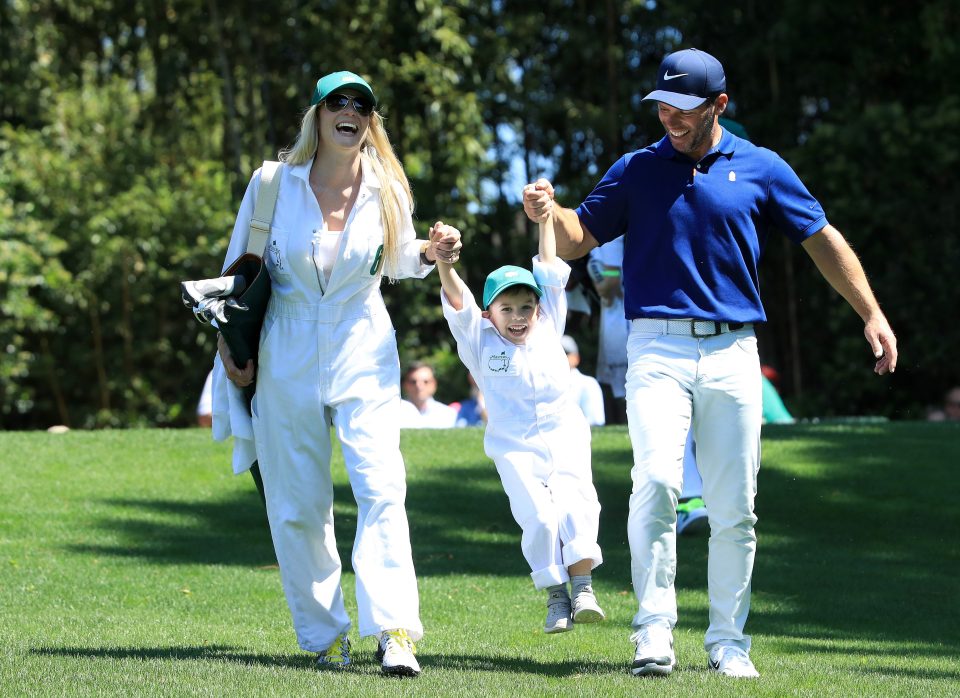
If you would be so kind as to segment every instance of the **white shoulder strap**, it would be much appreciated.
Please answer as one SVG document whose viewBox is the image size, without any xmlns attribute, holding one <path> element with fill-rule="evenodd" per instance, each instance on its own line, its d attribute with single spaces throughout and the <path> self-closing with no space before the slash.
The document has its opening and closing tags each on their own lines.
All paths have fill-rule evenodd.
<svg viewBox="0 0 960 698">
<path fill-rule="evenodd" d="M 250 224 L 247 252 L 261 256 L 264 251 L 271 228 L 274 211 L 278 195 L 280 177 L 277 176 L 282 163 L 275 161 L 264 161 L 261 171 L 260 186 L 253 215 Z"/>
</svg>

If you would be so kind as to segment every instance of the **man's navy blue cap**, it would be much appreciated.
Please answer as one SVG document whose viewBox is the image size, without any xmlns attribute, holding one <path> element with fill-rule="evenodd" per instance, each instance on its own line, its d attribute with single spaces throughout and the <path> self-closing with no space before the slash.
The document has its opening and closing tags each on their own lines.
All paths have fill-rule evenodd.
<svg viewBox="0 0 960 698">
<path fill-rule="evenodd" d="M 725 73 L 720 62 L 710 54 L 693 48 L 673 52 L 665 57 L 660 64 L 657 83 L 657 89 L 645 96 L 642 101 L 657 101 L 682 110 L 690 110 L 702 105 L 706 100 L 726 91 Z"/>
</svg>

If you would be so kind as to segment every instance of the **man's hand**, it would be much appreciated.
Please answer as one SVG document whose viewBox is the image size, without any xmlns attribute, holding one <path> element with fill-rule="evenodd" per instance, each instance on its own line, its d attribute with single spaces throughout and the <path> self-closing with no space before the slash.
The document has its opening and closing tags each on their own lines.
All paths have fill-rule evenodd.
<svg viewBox="0 0 960 698">
<path fill-rule="evenodd" d="M 865 325 L 864 334 L 877 360 L 874 369 L 878 375 L 895 372 L 898 355 L 896 338 L 886 318 L 882 314 L 875 318 L 871 318 Z"/>
<path fill-rule="evenodd" d="M 523 204 L 525 213 L 531 221 L 538 222 L 543 221 L 553 208 L 554 187 L 547 179 L 541 178 L 534 183 L 526 185 L 523 189 Z"/>
</svg>

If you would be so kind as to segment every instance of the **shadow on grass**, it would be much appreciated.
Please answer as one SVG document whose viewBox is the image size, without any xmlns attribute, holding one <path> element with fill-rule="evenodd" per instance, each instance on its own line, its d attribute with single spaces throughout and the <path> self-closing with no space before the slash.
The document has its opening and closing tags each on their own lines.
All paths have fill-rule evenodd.
<svg viewBox="0 0 960 698">
<path fill-rule="evenodd" d="M 279 654 L 262 654 L 239 651 L 237 647 L 220 645 L 208 646 L 177 646 L 136 648 L 114 647 L 40 647 L 31 649 L 29 653 L 40 656 L 94 658 L 124 660 L 137 660 L 222 661 L 255 666 L 286 667 L 298 669 L 313 668 L 313 656 L 308 654 L 283 655 Z"/>
<path fill-rule="evenodd" d="M 105 499 L 100 502 L 112 510 L 112 514 L 98 517 L 92 525 L 104 532 L 104 537 L 116 542 L 96 544 L 77 544 L 68 546 L 71 551 L 93 555 L 137 558 L 160 564 L 178 564 L 185 563 L 254 566 L 276 564 L 264 509 L 255 492 L 249 495 L 218 501 L 195 501 L 148 499 Z"/>
<path fill-rule="evenodd" d="M 520 657 L 495 657 L 475 655 L 444 654 L 431 656 L 418 657 L 423 667 L 439 670 L 458 671 L 488 671 L 500 674 L 507 672 L 557 677 L 566 677 L 587 674 L 606 674 L 613 673 L 622 674 L 626 672 L 625 664 L 621 662 L 612 662 L 600 659 L 592 659 L 588 662 L 582 661 L 543 661 Z"/>
<path fill-rule="evenodd" d="M 39 647 L 30 649 L 30 653 L 36 656 L 89 658 L 123 660 L 206 661 L 225 662 L 254 666 L 279 667 L 315 671 L 314 654 L 300 653 L 291 655 L 254 653 L 242 651 L 238 647 L 223 645 L 204 646 L 128 647 Z M 453 654 L 437 655 L 422 654 L 417 657 L 425 670 L 506 672 L 558 677 L 592 674 L 625 673 L 624 664 L 605 661 L 542 661 L 520 657 L 497 657 Z M 380 666 L 371 653 L 358 653 L 353 662 L 354 668 L 360 669 Z"/>
<path fill-rule="evenodd" d="M 894 423 L 869 427 L 764 427 L 764 465 L 761 469 L 757 505 L 759 538 L 753 588 L 773 610 L 752 614 L 748 631 L 795 636 L 891 642 L 891 652 L 904 657 L 922 648 L 898 646 L 905 641 L 937 644 L 945 657 L 960 654 L 960 619 L 955 601 L 960 590 L 960 520 L 953 506 L 940 506 L 941 497 L 955 490 L 960 460 L 960 430 L 921 423 Z M 853 643 L 848 651 L 862 653 L 865 648 Z"/>
</svg>

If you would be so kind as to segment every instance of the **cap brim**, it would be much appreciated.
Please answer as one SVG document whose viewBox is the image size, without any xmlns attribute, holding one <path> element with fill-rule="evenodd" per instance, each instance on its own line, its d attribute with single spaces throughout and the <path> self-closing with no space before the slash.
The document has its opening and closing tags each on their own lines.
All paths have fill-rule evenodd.
<svg viewBox="0 0 960 698">
<path fill-rule="evenodd" d="M 378 101 L 370 88 L 362 83 L 354 82 L 346 82 L 337 85 L 329 92 L 321 97 L 315 92 L 311 105 L 319 104 L 325 97 L 332 93 L 336 93 L 345 89 L 353 89 L 371 100 L 374 107 L 378 106 Z"/>
<path fill-rule="evenodd" d="M 538 299 L 542 297 L 543 293 L 542 289 L 537 286 L 526 281 L 507 281 L 496 287 L 490 294 L 489 299 L 484 298 L 484 310 L 486 310 L 493 301 L 503 292 L 513 287 L 522 286 L 534 292 Z"/>
<path fill-rule="evenodd" d="M 690 95 L 661 90 L 656 90 L 643 97 L 642 101 L 657 101 L 682 110 L 689 110 L 700 106 L 706 102 L 707 98 L 694 95 Z"/>
</svg>

